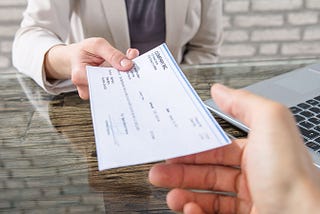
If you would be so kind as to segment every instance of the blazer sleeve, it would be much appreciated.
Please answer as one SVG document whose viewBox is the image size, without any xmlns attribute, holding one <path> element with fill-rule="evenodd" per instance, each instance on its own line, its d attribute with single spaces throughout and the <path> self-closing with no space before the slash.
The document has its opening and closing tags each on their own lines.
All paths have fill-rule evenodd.
<svg viewBox="0 0 320 214">
<path fill-rule="evenodd" d="M 201 0 L 201 21 L 200 26 L 197 32 L 194 37 L 190 40 L 186 46 L 185 54 L 182 63 L 190 64 L 209 63 L 213 63 L 217 61 L 223 40 L 223 34 L 222 11 L 222 0 Z"/>
<path fill-rule="evenodd" d="M 58 0 L 29 0 L 27 7 L 23 15 L 23 19 L 21 25 L 16 34 L 13 44 L 12 55 L 13 65 L 21 72 L 31 77 L 39 85 L 52 95 L 75 90 L 75 87 L 70 80 L 47 81 L 44 69 L 44 57 L 48 50 L 54 46 L 64 44 L 68 37 L 70 29 L 70 18 L 73 1 L 65 0 L 62 1 Z"/>
</svg>

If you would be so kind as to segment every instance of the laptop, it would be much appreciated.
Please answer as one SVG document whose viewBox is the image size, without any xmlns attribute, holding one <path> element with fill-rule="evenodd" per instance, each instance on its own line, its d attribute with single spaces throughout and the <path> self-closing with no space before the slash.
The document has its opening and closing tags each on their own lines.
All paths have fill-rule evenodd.
<svg viewBox="0 0 320 214">
<path fill-rule="evenodd" d="M 300 68 L 248 86 L 243 89 L 273 100 L 281 103 L 290 108 L 296 119 L 297 124 L 304 139 L 305 144 L 313 159 L 315 165 L 320 168 L 320 64 L 313 64 L 302 68 Z M 220 117 L 246 132 L 250 131 L 250 127 L 245 126 L 244 124 L 221 111 L 211 99 L 204 102 L 208 109 L 210 110 Z"/>
</svg>

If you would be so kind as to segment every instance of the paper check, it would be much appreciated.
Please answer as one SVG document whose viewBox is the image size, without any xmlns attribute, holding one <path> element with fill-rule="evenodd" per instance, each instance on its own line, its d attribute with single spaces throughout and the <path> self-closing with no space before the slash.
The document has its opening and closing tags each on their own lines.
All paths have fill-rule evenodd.
<svg viewBox="0 0 320 214">
<path fill-rule="evenodd" d="M 87 67 L 90 94 L 90 98 L 98 161 L 99 170 L 152 162 L 192 154 L 219 147 L 230 143 L 229 139 L 219 125 L 206 108 L 203 103 L 174 60 L 166 45 L 162 44 L 134 60 L 135 66 L 130 72 L 121 72 L 113 68 L 99 67 Z"/>
</svg>

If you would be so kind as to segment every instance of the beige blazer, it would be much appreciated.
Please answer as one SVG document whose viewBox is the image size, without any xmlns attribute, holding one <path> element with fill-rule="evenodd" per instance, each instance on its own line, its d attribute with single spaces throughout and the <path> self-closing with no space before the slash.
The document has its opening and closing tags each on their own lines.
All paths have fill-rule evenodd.
<svg viewBox="0 0 320 214">
<path fill-rule="evenodd" d="M 13 47 L 13 64 L 20 72 L 24 73 L 32 78 L 42 87 L 50 93 L 55 94 L 75 90 L 70 80 L 59 80 L 52 82 L 47 82 L 43 66 L 44 54 L 52 47 L 59 44 L 68 44 L 81 41 L 86 38 L 93 37 L 102 37 L 106 39 L 115 47 L 124 52 L 130 47 L 130 40 L 126 10 L 125 0 L 89 0 L 85 1 L 71 0 L 65 0 L 61 1 L 53 0 L 29 0 L 27 8 L 24 14 L 20 29 L 17 31 Z M 166 42 L 175 59 L 180 63 L 207 63 L 216 61 L 222 41 L 222 6 L 221 0 L 165 0 L 166 27 Z"/>
</svg>

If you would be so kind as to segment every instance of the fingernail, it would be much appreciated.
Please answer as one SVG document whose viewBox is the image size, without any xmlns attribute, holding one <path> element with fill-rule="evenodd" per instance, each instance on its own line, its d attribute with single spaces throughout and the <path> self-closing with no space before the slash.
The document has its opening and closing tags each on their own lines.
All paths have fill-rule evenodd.
<svg viewBox="0 0 320 214">
<path fill-rule="evenodd" d="M 130 65 L 131 63 L 131 61 L 125 58 L 123 59 L 122 59 L 120 63 L 122 67 L 126 67 Z"/>
<path fill-rule="evenodd" d="M 132 50 L 130 47 L 129 50 L 128 48 L 126 54 L 128 57 L 128 54 L 129 56 Z"/>
</svg>

